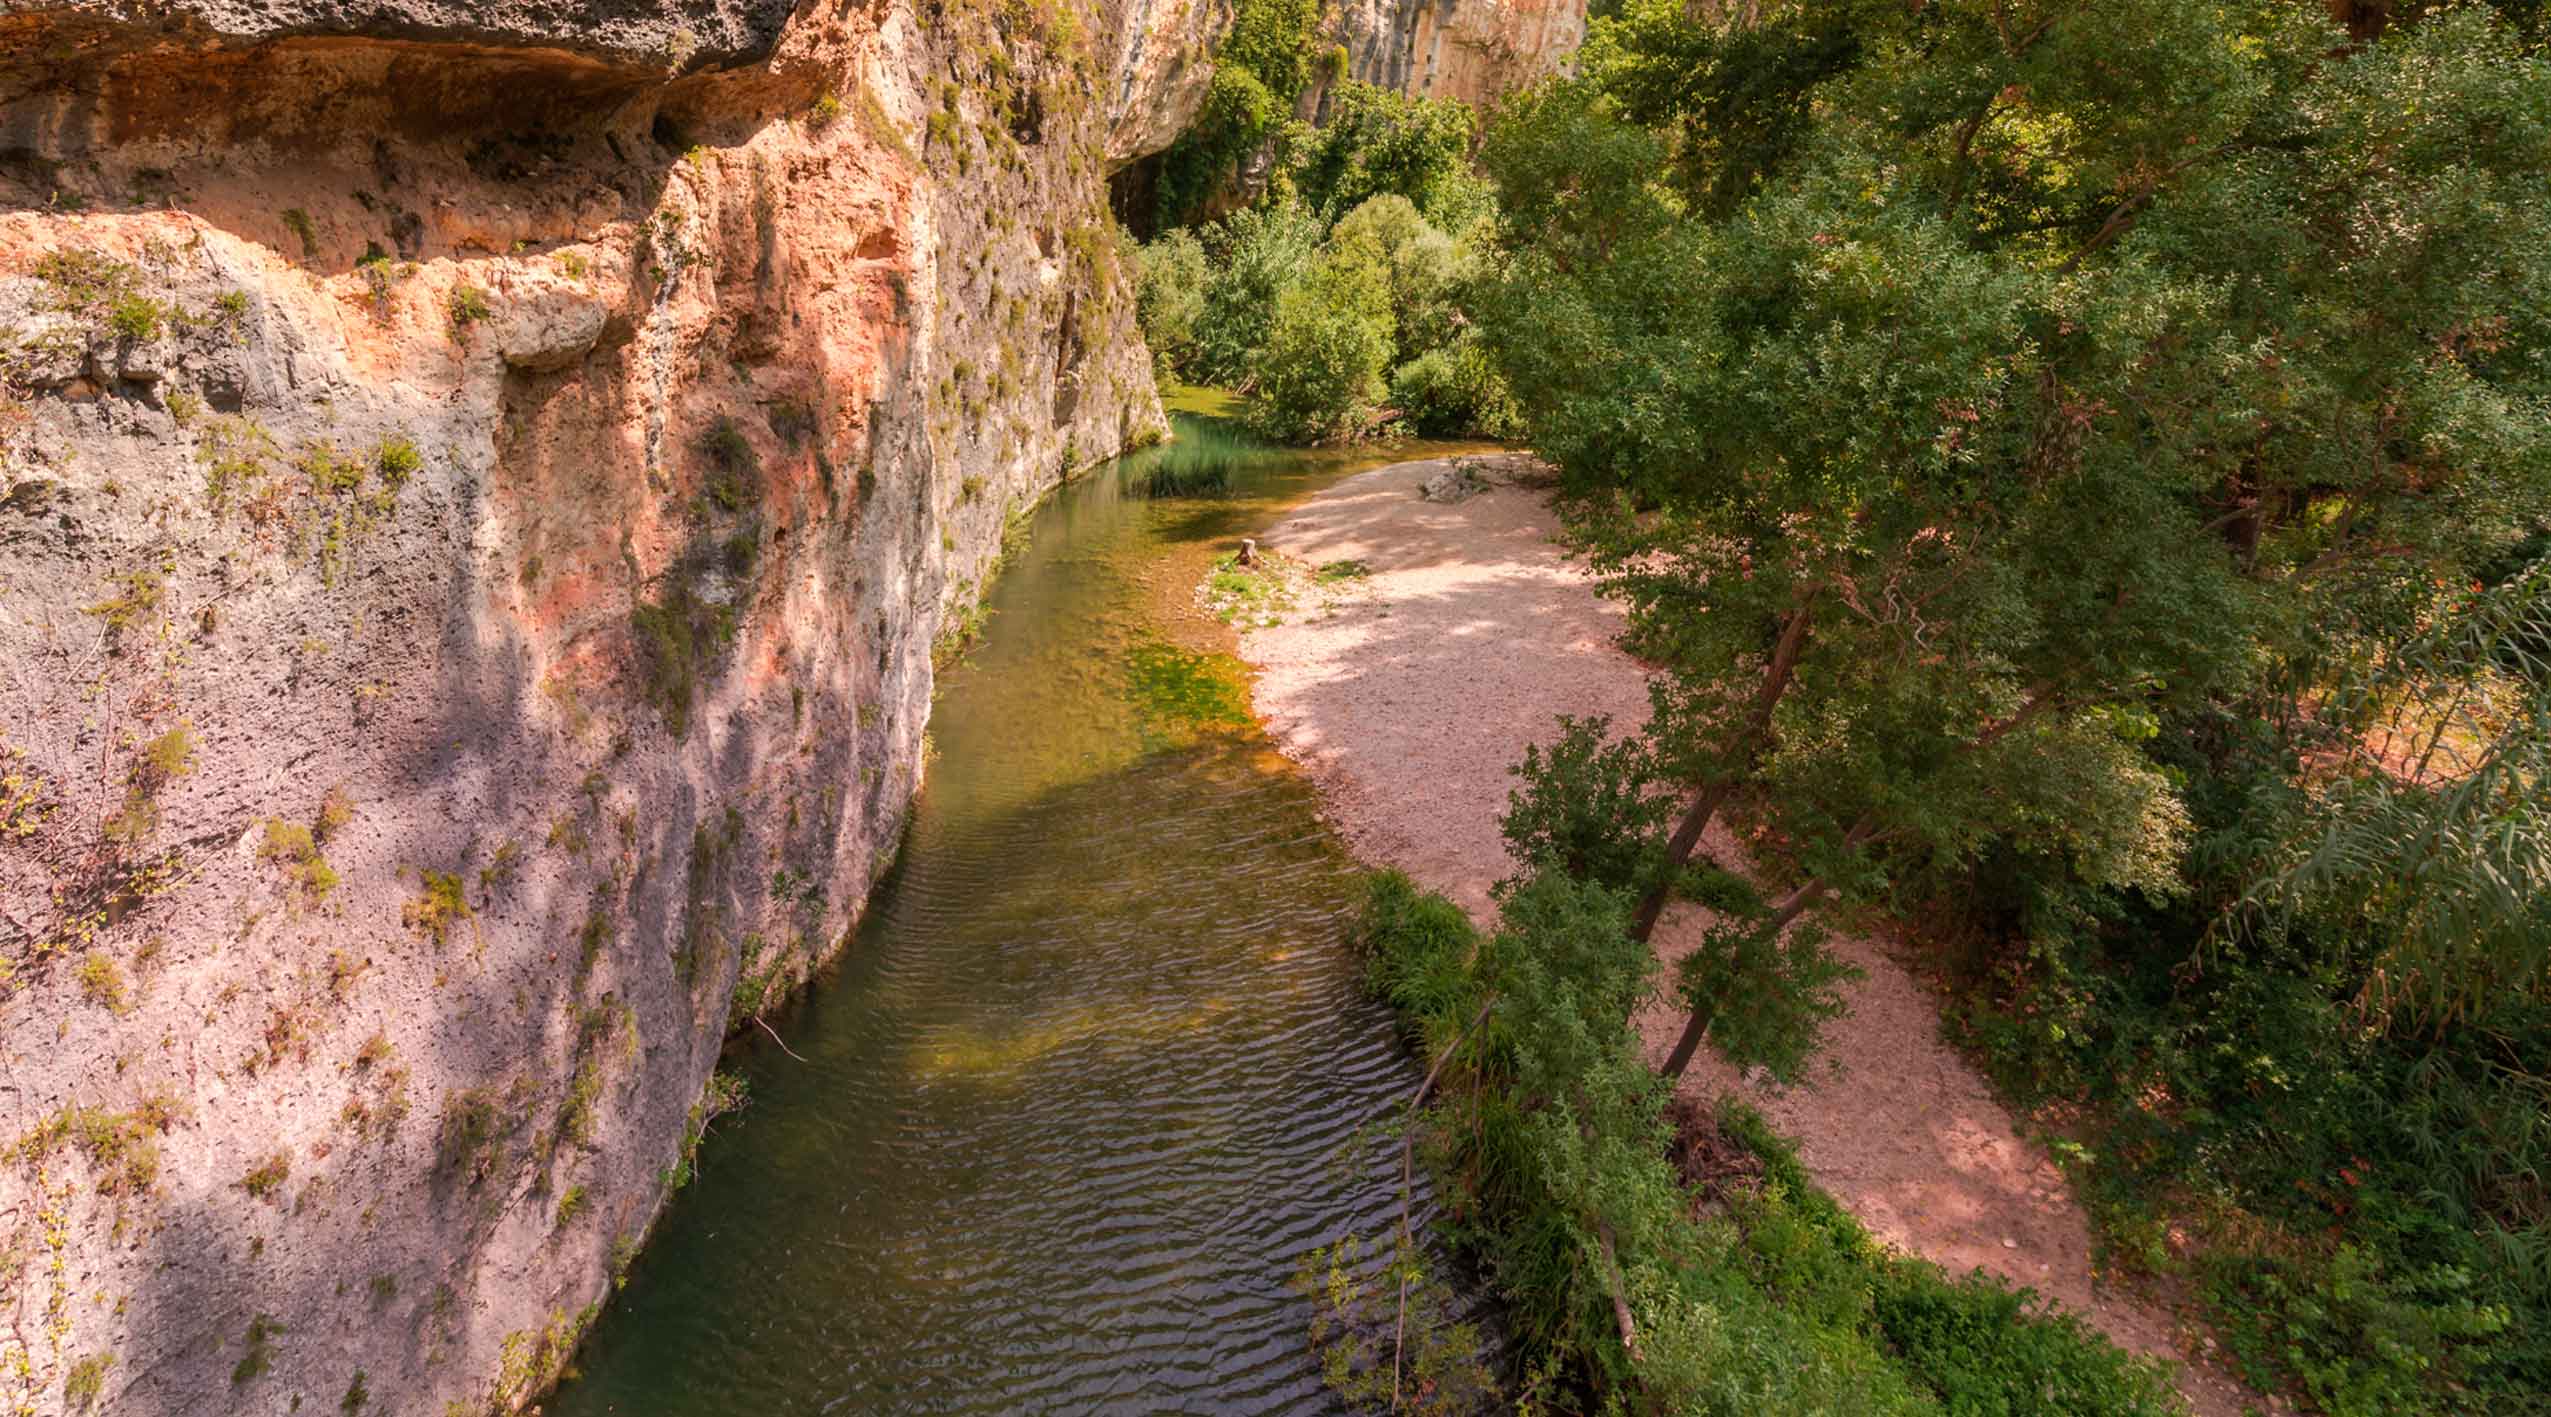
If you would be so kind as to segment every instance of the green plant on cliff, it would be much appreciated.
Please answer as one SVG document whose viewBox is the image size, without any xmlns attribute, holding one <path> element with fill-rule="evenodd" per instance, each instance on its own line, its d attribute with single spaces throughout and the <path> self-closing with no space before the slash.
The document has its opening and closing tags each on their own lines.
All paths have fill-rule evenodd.
<svg viewBox="0 0 2551 1417">
<path fill-rule="evenodd" d="M 461 284 L 454 288 L 449 298 L 448 313 L 455 335 L 465 338 L 471 327 L 492 317 L 493 310 L 483 289 L 472 284 Z"/>
<path fill-rule="evenodd" d="M 87 1356 L 72 1365 L 65 1379 L 63 1392 L 66 1409 L 75 1413 L 83 1413 L 92 1409 L 102 1397 L 105 1380 L 115 1361 L 113 1353 L 100 1353 Z"/>
<path fill-rule="evenodd" d="M 632 609 L 632 624 L 642 658 L 647 696 L 663 717 L 668 731 L 677 739 L 686 734 L 700 678 L 732 640 L 736 628 L 733 608 L 702 600 L 680 574 L 663 600 L 652 604 L 641 602 Z"/>
<path fill-rule="evenodd" d="M 402 913 L 403 923 L 432 941 L 438 948 L 446 944 L 453 925 L 471 920 L 474 913 L 466 897 L 463 878 L 461 873 L 419 869 L 420 893 L 405 904 Z"/>
<path fill-rule="evenodd" d="M 1492 210 L 1493 190 L 1469 165 L 1479 120 L 1470 105 L 1450 98 L 1409 97 L 1390 89 L 1348 81 L 1331 94 L 1327 118 L 1317 127 L 1295 136 L 1286 155 L 1285 172 L 1302 202 L 1333 221 L 1378 195 L 1407 197 L 1439 228 L 1458 234 Z"/>
<path fill-rule="evenodd" d="M 1237 164 L 1278 132 L 1311 75 L 1320 0 L 1240 0 L 1231 28 L 1216 56 L 1214 75 L 1194 122 L 1160 161 L 1155 198 L 1163 222 L 1177 225 L 1193 219 L 1230 178 Z"/>
</svg>

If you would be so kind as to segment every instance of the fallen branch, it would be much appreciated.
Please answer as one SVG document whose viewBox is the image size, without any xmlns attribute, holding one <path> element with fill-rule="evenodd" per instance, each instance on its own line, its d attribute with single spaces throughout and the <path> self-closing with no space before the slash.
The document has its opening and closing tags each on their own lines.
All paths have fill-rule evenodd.
<svg viewBox="0 0 2551 1417">
<path fill-rule="evenodd" d="M 759 1015 L 752 1015 L 753 1021 L 790 1057 L 802 1063 L 808 1061 L 792 1051 L 780 1037 Z"/>
<path fill-rule="evenodd" d="M 1635 1366 L 1642 1361 L 1634 1319 L 1626 1295 L 1626 1280 L 1618 1262 L 1613 1232 L 1608 1222 L 1597 1221 L 1597 1231 L 1606 1270 L 1606 1280 L 1620 1333 L 1631 1362 Z"/>
</svg>

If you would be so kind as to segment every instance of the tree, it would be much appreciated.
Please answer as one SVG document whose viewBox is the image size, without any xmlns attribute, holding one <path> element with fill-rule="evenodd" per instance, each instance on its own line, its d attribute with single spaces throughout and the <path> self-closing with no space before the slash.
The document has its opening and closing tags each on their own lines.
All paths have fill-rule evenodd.
<svg viewBox="0 0 2551 1417">
<path fill-rule="evenodd" d="M 1696 21 L 1671 0 L 1635 0 L 1589 49 L 1585 73 L 1511 103 L 1483 149 L 1505 195 L 1512 258 L 1483 318 L 1540 451 L 1560 467 L 1572 530 L 1629 611 L 1636 647 L 1663 665 L 1648 735 L 1662 771 L 1691 787 L 1634 925 L 1644 938 L 1678 869 L 1722 812 L 1741 801 L 1786 854 L 1799 883 L 1767 907 L 1775 931 L 1829 901 L 1872 899 L 1916 879 L 1951 880 L 1987 850 L 2018 853 L 2083 878 L 2169 894 L 2186 819 L 2176 785 L 2138 750 L 2157 714 L 2278 681 L 2299 702 L 2332 662 L 2377 657 L 2550 497 L 2551 73 L 2479 10 L 2447 9 L 2357 40 L 2320 14 L 2282 5 L 1968 3 L 1773 12 L 1752 28 Z M 1774 52 L 1781 89 L 1729 55 Z"/>
<path fill-rule="evenodd" d="M 1246 414 L 1251 425 L 1264 435 L 1284 441 L 1312 443 L 1353 439 L 1369 430 L 1387 393 L 1383 377 L 1394 352 L 1389 276 L 1386 267 L 1355 250 L 1332 250 L 1322 254 L 1307 278 L 1279 293 L 1266 343 L 1252 361 L 1253 389 Z"/>
<path fill-rule="evenodd" d="M 1192 367 L 1197 355 L 1197 333 L 1204 316 L 1212 275 L 1202 243 L 1190 232 L 1178 228 L 1139 248 L 1136 313 L 1146 342 L 1162 377 L 1184 374 Z"/>
</svg>

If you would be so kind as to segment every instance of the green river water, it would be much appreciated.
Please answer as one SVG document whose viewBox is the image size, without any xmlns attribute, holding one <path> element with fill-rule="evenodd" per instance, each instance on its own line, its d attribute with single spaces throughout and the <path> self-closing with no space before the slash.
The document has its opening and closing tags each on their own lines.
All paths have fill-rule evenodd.
<svg viewBox="0 0 2551 1417">
<path fill-rule="evenodd" d="M 1232 661 L 1192 656 L 1216 633 L 1190 606 L 1212 559 L 1304 495 L 1351 471 L 1434 448 L 1376 454 L 1264 453 L 1249 460 L 1228 499 L 1148 501 L 1129 494 L 1139 457 L 1066 486 L 1036 515 L 1031 542 L 990 591 L 988 636 L 966 664 L 943 677 L 932 730 L 938 751 L 899 862 L 841 961 L 778 1026 L 803 1062 L 758 1039 L 738 1050 L 753 1102 L 709 1137 L 694 1182 L 676 1198 L 548 1409 L 553 1414 L 991 1413 L 1108 1411 L 1321 1412 L 1333 1410 L 1306 1345 L 1307 1305 L 1286 1287 L 1304 1251 L 1350 1232 L 1385 1239 L 1397 1204 L 1392 1142 L 1375 1127 L 1417 1079 L 1381 1008 L 1361 998 L 1342 935 L 1357 892 L 1353 868 L 1315 817 L 1313 793 L 1249 722 Z"/>
</svg>

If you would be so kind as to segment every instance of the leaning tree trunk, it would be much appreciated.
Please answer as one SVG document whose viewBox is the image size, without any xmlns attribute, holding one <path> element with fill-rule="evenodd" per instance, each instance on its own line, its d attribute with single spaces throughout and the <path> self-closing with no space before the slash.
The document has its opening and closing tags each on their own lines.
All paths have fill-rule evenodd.
<svg viewBox="0 0 2551 1417">
<path fill-rule="evenodd" d="M 1785 618 L 1748 719 L 1737 772 L 1705 785 L 1693 799 L 1668 843 L 1666 862 L 1657 880 L 1641 900 L 1632 923 L 1631 937 L 1644 943 L 1648 941 L 1670 895 L 1673 880 L 1691 857 L 1709 824 L 1753 764 L 1759 760 L 1767 744 L 1773 712 L 1790 685 L 1806 645 L 1814 592 L 1809 590 Z"/>
</svg>

